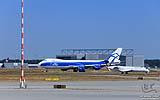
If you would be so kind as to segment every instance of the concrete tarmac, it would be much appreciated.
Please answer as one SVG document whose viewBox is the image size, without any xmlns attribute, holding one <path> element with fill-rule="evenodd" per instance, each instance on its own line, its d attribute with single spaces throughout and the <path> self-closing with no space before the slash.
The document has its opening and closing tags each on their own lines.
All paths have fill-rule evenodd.
<svg viewBox="0 0 160 100">
<path fill-rule="evenodd" d="M 8 81 L 0 81 L 0 96 L 1 100 L 160 100 L 160 81 L 154 81 L 148 80 L 146 81 L 140 80 L 138 81 L 87 81 L 59 82 L 49 82 L 45 81 L 39 82 L 27 82 L 28 88 L 26 89 L 19 89 L 19 84 L 18 82 Z M 67 89 L 54 89 L 52 85 L 56 85 L 57 84 L 67 85 Z"/>
</svg>

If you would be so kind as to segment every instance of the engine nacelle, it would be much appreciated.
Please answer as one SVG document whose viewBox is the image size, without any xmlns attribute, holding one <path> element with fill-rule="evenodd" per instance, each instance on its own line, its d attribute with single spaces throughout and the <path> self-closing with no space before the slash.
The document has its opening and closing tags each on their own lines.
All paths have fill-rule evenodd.
<svg viewBox="0 0 160 100">
<path fill-rule="evenodd" d="M 79 69 L 79 72 L 85 72 L 85 68 L 83 67 L 79 67 L 78 71 Z"/>
<path fill-rule="evenodd" d="M 100 70 L 101 68 L 101 66 L 99 65 L 94 65 L 93 69 L 96 70 Z"/>
</svg>

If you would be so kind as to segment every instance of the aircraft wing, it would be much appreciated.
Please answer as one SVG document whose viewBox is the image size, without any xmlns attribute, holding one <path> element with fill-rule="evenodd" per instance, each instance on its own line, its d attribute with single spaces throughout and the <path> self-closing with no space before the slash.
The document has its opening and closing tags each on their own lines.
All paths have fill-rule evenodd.
<svg viewBox="0 0 160 100">
<path fill-rule="evenodd" d="M 66 70 L 73 69 L 74 71 L 75 72 L 79 72 L 77 71 L 81 72 L 85 72 L 85 66 L 83 64 L 77 63 L 74 65 L 70 65 L 64 68 L 61 69 L 64 71 L 68 71 Z"/>
<path fill-rule="evenodd" d="M 106 66 L 106 64 L 102 65 L 103 64 L 99 65 L 101 64 L 96 64 L 92 65 L 85 65 L 85 69 L 89 69 L 89 68 L 93 69 L 98 70 L 105 66 Z"/>
</svg>

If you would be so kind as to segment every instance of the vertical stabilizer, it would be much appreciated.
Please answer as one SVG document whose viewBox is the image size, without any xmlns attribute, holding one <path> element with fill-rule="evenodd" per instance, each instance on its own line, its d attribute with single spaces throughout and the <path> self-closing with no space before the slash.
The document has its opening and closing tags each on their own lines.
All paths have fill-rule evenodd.
<svg viewBox="0 0 160 100">
<path fill-rule="evenodd" d="M 106 59 L 104 60 L 110 64 L 120 63 L 120 60 L 119 59 L 122 52 L 122 48 L 118 48 Z"/>
</svg>

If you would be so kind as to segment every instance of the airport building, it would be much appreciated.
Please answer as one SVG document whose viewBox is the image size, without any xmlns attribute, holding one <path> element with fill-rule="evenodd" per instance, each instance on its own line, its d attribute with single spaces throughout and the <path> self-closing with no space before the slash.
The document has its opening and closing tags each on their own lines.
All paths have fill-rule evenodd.
<svg viewBox="0 0 160 100">
<path fill-rule="evenodd" d="M 88 60 L 102 60 L 104 59 L 116 49 L 63 49 L 62 51 L 61 49 L 61 54 L 56 56 L 56 58 L 62 59 L 73 60 L 77 59 Z M 135 55 L 135 53 L 133 49 L 123 49 L 120 59 L 121 60 L 121 64 L 119 65 L 128 66 L 144 66 L 144 56 L 142 55 Z"/>
</svg>

